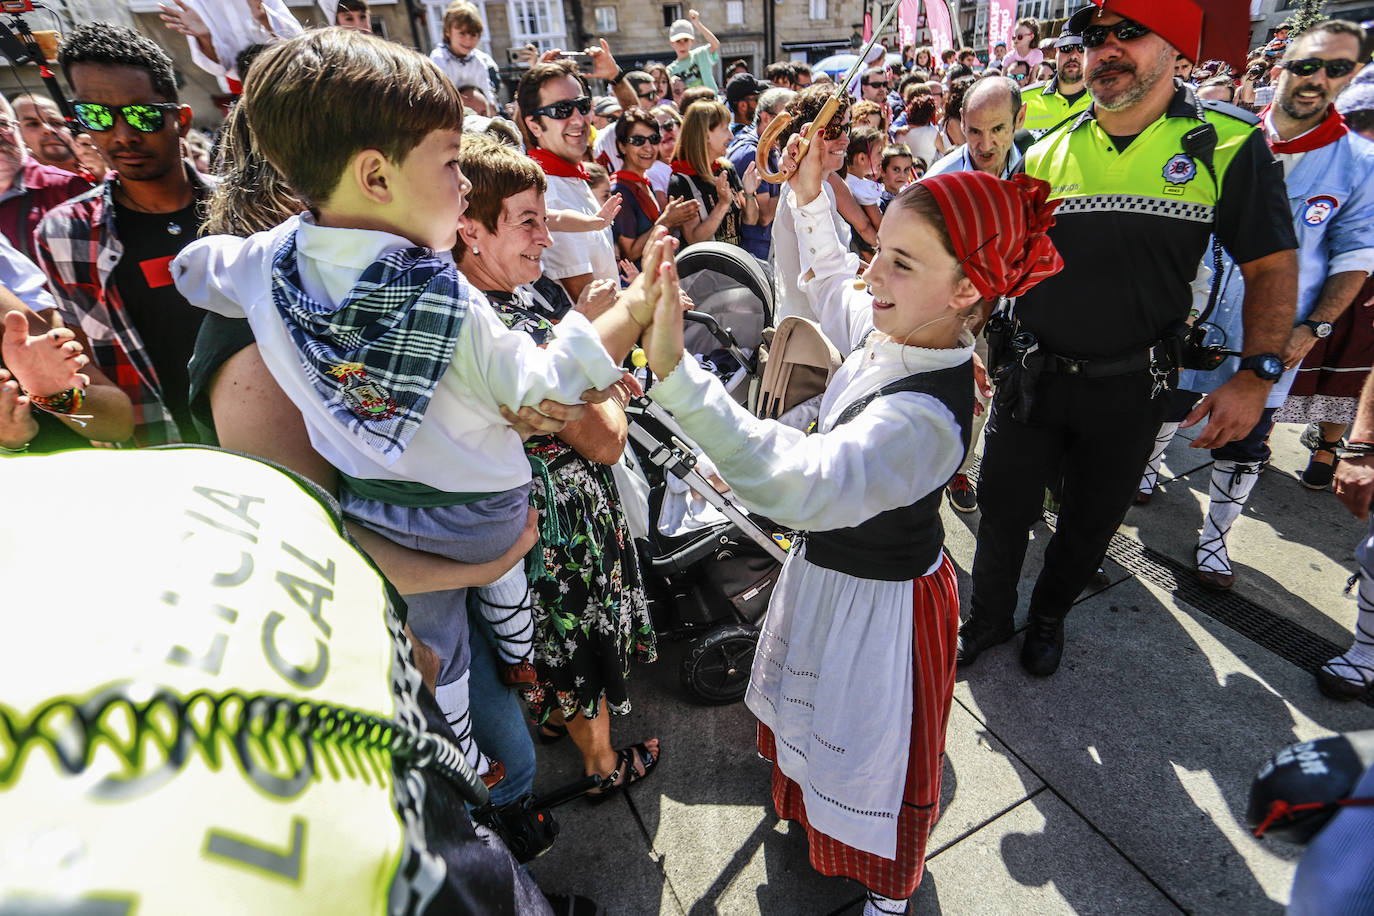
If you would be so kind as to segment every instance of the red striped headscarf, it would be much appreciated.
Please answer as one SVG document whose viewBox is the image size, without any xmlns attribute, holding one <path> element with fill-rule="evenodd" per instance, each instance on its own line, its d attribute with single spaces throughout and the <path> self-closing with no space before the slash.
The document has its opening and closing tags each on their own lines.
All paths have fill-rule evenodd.
<svg viewBox="0 0 1374 916">
<path fill-rule="evenodd" d="M 1054 211 L 1059 201 L 1047 201 L 1051 188 L 1047 182 L 1020 174 L 1007 181 L 978 171 L 963 171 L 924 177 L 919 183 L 932 194 L 946 222 L 957 258 L 973 285 L 985 299 L 1018 296 L 1063 268 L 1063 260 L 1046 232 L 1055 222 Z"/>
</svg>

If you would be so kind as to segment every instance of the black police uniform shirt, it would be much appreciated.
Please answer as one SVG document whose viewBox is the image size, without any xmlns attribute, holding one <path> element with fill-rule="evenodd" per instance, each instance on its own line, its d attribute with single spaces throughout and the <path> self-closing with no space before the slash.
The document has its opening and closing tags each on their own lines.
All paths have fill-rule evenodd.
<svg viewBox="0 0 1374 916">
<path fill-rule="evenodd" d="M 1252 118 L 1237 110 L 1202 109 L 1219 134 L 1212 164 L 1221 186 L 1220 196 L 1203 162 L 1183 151 L 1182 137 L 1199 124 L 1199 104 L 1190 88 L 1179 84 L 1165 116 L 1134 137 L 1111 137 L 1097 124 L 1093 107 L 1033 144 L 1017 169 L 1052 184 L 1051 199 L 1061 200 L 1050 236 L 1065 261 L 1064 269 L 1021 296 L 1014 314 L 1048 352 L 1077 359 L 1103 359 L 1126 356 L 1149 347 L 1187 316 L 1191 303 L 1190 286 L 1206 254 L 1213 225 L 1221 245 L 1241 264 L 1297 246 L 1280 165 L 1274 160 Z"/>
</svg>

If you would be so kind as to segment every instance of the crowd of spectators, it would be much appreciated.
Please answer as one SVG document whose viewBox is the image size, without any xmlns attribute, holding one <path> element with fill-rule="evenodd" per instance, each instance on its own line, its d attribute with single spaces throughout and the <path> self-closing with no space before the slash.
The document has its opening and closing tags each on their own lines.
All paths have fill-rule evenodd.
<svg viewBox="0 0 1374 916">
<path fill-rule="evenodd" d="M 55 392 L 0 367 L 0 454 L 47 453 L 88 445 L 218 444 L 279 462 L 348 498 L 359 467 L 327 450 L 308 413 L 302 418 L 247 323 L 204 312 L 215 284 L 187 282 L 187 246 L 206 233 L 229 238 L 305 225 L 299 298 L 340 297 L 329 270 L 372 261 L 371 244 L 329 238 L 299 213 L 411 201 L 418 213 L 445 195 L 466 201 L 459 226 L 434 226 L 426 244 L 492 303 L 504 327 L 547 345 L 556 325 L 596 328 L 609 352 L 639 318 L 632 303 L 669 243 L 725 242 L 772 267 L 782 315 L 808 315 L 797 233 L 816 217 L 834 225 L 853 278 L 877 258 L 890 205 L 922 177 L 974 171 L 1005 180 L 1050 169 L 1047 150 L 1093 118 L 1115 154 L 1142 139 L 1110 105 L 1110 72 L 1087 69 L 1088 50 L 1120 47 L 1133 78 L 1158 63 L 1129 58 L 1150 30 L 1129 21 L 1076 16 L 1055 36 L 1027 17 L 985 61 L 971 48 L 902 47 L 894 64 L 879 50 L 846 89 L 804 62 L 721 62 L 721 43 L 695 9 L 668 27 L 664 53 L 643 60 L 600 39 L 582 55 L 530 48 L 515 84 L 479 46 L 484 20 L 473 3 L 456 0 L 444 12 L 441 41 L 407 99 L 423 120 L 422 94 L 463 107 L 461 148 L 430 151 L 436 171 L 420 180 L 387 168 L 388 148 L 372 161 L 331 159 L 330 138 L 283 126 L 320 102 L 309 94 L 257 109 L 262 73 L 303 81 L 272 49 L 306 33 L 281 0 L 176 0 L 162 8 L 167 27 L 186 38 L 198 64 L 243 98 L 221 128 L 195 130 L 167 51 L 137 32 L 100 23 L 75 30 L 58 56 L 71 93 L 71 121 L 53 100 L 28 92 L 0 102 L 0 299 L 10 356 L 25 336 L 80 348 L 83 384 Z M 1374 215 L 1374 89 L 1358 68 L 1370 55 L 1362 29 L 1325 23 L 1299 36 L 1281 28 L 1239 68 L 1173 52 L 1147 90 L 1169 100 L 1167 120 L 1226 118 L 1206 156 L 1173 149 L 1163 178 L 1180 189 L 1204 166 L 1227 174 L 1227 202 L 1215 202 L 1216 259 L 1191 257 L 1211 230 L 1195 220 L 1176 240 L 1189 276 L 1156 278 L 1164 295 L 1191 289 L 1195 318 L 1258 340 L 1252 300 L 1262 291 L 1293 300 L 1274 272 L 1299 285 L 1296 327 L 1271 349 L 1291 391 L 1238 428 L 1206 437 L 1218 466 L 1197 558 L 1198 579 L 1210 589 L 1232 587 L 1226 536 L 1265 462 L 1274 421 L 1310 423 L 1305 486 L 1331 486 L 1373 362 L 1374 226 L 1349 224 Z M 442 711 L 497 800 L 515 800 L 532 790 L 534 759 L 526 715 L 549 744 L 569 736 L 603 799 L 651 775 L 662 753 L 654 736 L 615 746 L 610 719 L 630 712 L 632 665 L 657 657 L 644 580 L 613 470 L 626 446 L 625 407 L 637 383 L 569 375 L 598 396 L 586 413 L 553 405 L 533 412 L 516 397 L 474 409 L 484 428 L 516 428 L 536 469 L 530 516 L 513 519 L 521 537 L 467 563 L 360 529 L 356 536 L 414 604 L 413 627 Z M 1140 481 L 1134 503 L 1147 504 L 1157 488 L 1159 460 L 1174 431 L 1234 395 L 1243 361 L 1222 378 L 1187 377 L 1167 407 L 1149 387 L 1117 393 L 1139 407 L 1105 434 L 1116 390 L 1102 383 L 1090 406 L 1059 422 L 1076 443 L 1087 419 L 1127 458 L 1045 440 L 1044 424 L 1002 424 L 975 486 L 981 427 L 993 410 L 991 384 L 979 373 L 972 433 L 945 494 L 956 511 L 983 509 L 973 620 L 962 633 L 960 664 L 1007 639 L 1028 518 L 1048 499 L 1072 541 L 1047 559 L 1060 579 L 1043 578 L 1021 662 L 1034 674 L 1054 674 L 1063 648 L 1061 597 L 1071 599 L 1095 569 L 1126 504 L 1085 509 L 1084 488 Z M 575 534 L 543 552 L 544 579 L 533 586 L 533 670 L 527 683 L 506 678 L 491 622 L 469 612 L 462 591 L 497 580 L 560 516 Z M 1061 349 L 1063 377 L 1111 359 L 1082 323 L 1071 334 L 1048 320 L 1066 288 L 1046 281 L 1017 314 Z M 798 154 L 797 135 L 835 94 L 843 103 L 818 133 L 821 217 L 797 206 L 789 186 L 764 179 Z M 1357 698 L 1374 683 L 1374 585 L 1351 650 L 1328 663 L 1318 681 L 1328 696 Z M 335 100 L 333 132 L 345 154 L 368 137 L 368 113 Z M 370 32 L 366 0 L 323 0 L 334 27 Z M 1298 169 L 1336 153 L 1331 169 L 1350 178 L 1339 204 Z M 1254 193 L 1263 230 L 1241 224 L 1230 182 Z M 1038 462 L 1031 488 L 1006 481 L 1028 456 Z M 1297 228 L 1281 200 L 1285 176 L 1292 196 L 1303 181 Z M 774 149 L 760 150 L 771 124 L 785 113 L 791 120 Z M 358 368 L 357 403 L 376 409 L 379 397 Z M 823 328 L 847 354 L 849 329 Z M 998 362 L 977 334 L 978 365 Z M 1092 247 L 1079 229 L 1054 241 Z M 1302 224 L 1343 246 L 1329 253 Z M 1297 248 L 1302 268 L 1271 259 Z M 1086 269 L 1070 248 L 1065 277 Z"/>
</svg>

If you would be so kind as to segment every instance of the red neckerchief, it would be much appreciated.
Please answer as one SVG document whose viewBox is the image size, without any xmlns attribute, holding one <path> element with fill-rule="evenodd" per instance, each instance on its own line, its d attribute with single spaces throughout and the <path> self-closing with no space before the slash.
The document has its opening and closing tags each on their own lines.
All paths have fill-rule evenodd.
<svg viewBox="0 0 1374 916">
<path fill-rule="evenodd" d="M 542 148 L 528 149 L 528 156 L 537 163 L 548 177 L 576 178 L 586 181 L 590 181 L 590 175 L 581 163 L 572 164 L 560 157 Z"/>
<path fill-rule="evenodd" d="M 677 174 L 683 174 L 695 177 L 698 173 L 689 161 L 682 160 L 673 160 L 671 163 L 671 172 Z M 724 165 L 718 160 L 712 162 L 712 174 L 718 174 L 724 169 Z"/>
<path fill-rule="evenodd" d="M 611 175 L 612 182 L 621 182 L 633 195 L 650 220 L 654 221 L 658 219 L 660 212 L 657 202 L 653 195 L 651 187 L 646 178 L 628 170 L 618 170 Z"/>
<path fill-rule="evenodd" d="M 1261 111 L 1260 118 L 1266 128 L 1264 134 L 1272 153 L 1279 154 L 1305 153 L 1325 146 L 1338 140 L 1348 132 L 1348 128 L 1342 116 L 1333 105 L 1328 108 L 1327 115 L 1319 125 L 1302 135 L 1292 140 L 1274 140 L 1269 137 L 1269 128 L 1272 104 Z"/>
</svg>

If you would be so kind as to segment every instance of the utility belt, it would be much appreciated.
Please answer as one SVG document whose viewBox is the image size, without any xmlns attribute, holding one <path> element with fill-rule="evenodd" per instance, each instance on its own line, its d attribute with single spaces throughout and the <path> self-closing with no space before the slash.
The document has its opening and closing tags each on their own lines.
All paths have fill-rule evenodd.
<svg viewBox="0 0 1374 916">
<path fill-rule="evenodd" d="M 1173 388 L 1183 351 L 1183 336 L 1178 333 L 1170 333 L 1146 348 L 1123 356 L 1094 359 L 1077 359 L 1052 353 L 1042 348 L 1036 337 L 1005 310 L 998 310 L 987 322 L 984 332 L 988 345 L 990 374 L 995 388 L 994 403 L 1018 422 L 1028 422 L 1035 400 L 1038 381 L 1041 374 L 1058 374 L 1088 378 L 1101 378 L 1148 371 L 1152 379 L 1151 400 Z"/>
</svg>

